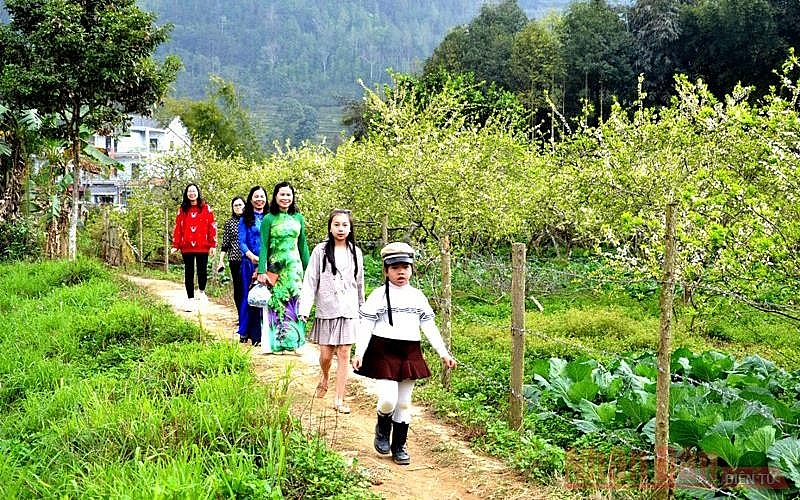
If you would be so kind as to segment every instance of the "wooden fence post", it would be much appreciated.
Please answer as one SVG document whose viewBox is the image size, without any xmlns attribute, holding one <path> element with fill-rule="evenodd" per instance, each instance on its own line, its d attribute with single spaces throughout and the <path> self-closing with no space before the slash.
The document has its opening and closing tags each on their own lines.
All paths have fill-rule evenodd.
<svg viewBox="0 0 800 500">
<path fill-rule="evenodd" d="M 101 245 L 101 254 L 103 262 L 109 263 L 109 259 L 110 235 L 110 226 L 108 216 L 108 210 L 105 208 L 103 208 L 103 233 Z"/>
<path fill-rule="evenodd" d="M 524 375 L 525 333 L 525 299 L 526 277 L 526 245 L 521 243 L 512 243 L 512 323 L 511 327 L 512 337 L 511 369 L 510 378 L 510 390 L 509 427 L 515 430 L 522 430 L 522 417 L 524 409 L 524 402 L 522 390 Z"/>
<path fill-rule="evenodd" d="M 144 259 L 143 236 L 143 220 L 142 209 L 140 208 L 138 212 L 138 232 L 139 254 L 139 261 L 142 265 L 144 263 Z"/>
<path fill-rule="evenodd" d="M 168 273 L 169 269 L 170 244 L 169 242 L 170 238 L 169 221 L 169 208 L 165 206 L 165 216 L 164 245 L 164 271 Z"/>
<path fill-rule="evenodd" d="M 442 326 L 441 331 L 444 342 L 448 350 L 451 350 L 452 338 L 452 283 L 450 242 L 449 235 L 445 235 L 440 239 L 440 244 L 442 292 L 441 308 Z M 446 366 L 442 363 L 441 381 L 442 385 L 446 390 L 450 390 L 451 380 L 451 369 Z"/>
<path fill-rule="evenodd" d="M 657 355 L 656 416 L 655 425 L 655 482 L 657 498 L 669 498 L 672 486 L 670 478 L 669 457 L 669 392 L 671 380 L 670 368 L 671 352 L 671 327 L 674 296 L 674 288 L 675 276 L 674 268 L 675 254 L 675 214 L 676 202 L 671 202 L 666 206 L 665 242 L 663 266 L 663 276 L 660 300 L 660 316 L 659 345 Z"/>
</svg>

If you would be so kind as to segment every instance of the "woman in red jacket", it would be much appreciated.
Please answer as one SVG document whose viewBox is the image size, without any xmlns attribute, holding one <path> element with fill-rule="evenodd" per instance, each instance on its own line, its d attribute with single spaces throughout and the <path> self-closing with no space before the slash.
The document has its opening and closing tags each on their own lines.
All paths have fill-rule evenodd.
<svg viewBox="0 0 800 500">
<path fill-rule="evenodd" d="M 198 299 L 202 301 L 207 300 L 204 292 L 207 281 L 207 269 L 209 254 L 213 257 L 216 247 L 216 235 L 217 231 L 215 219 L 212 209 L 202 198 L 199 187 L 192 182 L 186 186 L 183 195 L 183 199 L 175 221 L 175 228 L 173 233 L 172 252 L 181 251 L 185 267 L 185 284 L 188 300 L 184 309 L 188 312 L 195 311 L 194 298 L 194 273 L 196 264 L 198 279 Z"/>
</svg>

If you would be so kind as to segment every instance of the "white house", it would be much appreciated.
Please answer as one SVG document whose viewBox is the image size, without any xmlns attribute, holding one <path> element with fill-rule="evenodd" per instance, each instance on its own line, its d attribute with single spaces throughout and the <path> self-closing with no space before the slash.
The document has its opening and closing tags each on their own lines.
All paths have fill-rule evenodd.
<svg viewBox="0 0 800 500">
<path fill-rule="evenodd" d="M 91 204 L 112 204 L 116 206 L 125 206 L 132 184 L 148 179 L 148 166 L 165 153 L 191 147 L 188 131 L 178 116 L 174 117 L 166 127 L 160 127 L 153 119 L 140 116 L 133 116 L 130 127 L 122 133 L 107 136 L 95 135 L 91 142 L 93 146 L 103 151 L 123 165 L 123 170 L 113 169 L 107 174 L 86 172 L 82 183 L 84 192 L 88 191 L 87 202 Z"/>
</svg>

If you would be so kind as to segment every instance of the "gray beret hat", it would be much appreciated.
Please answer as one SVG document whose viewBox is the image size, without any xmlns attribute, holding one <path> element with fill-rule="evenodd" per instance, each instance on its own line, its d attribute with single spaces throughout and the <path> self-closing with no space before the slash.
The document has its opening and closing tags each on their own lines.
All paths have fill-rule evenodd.
<svg viewBox="0 0 800 500">
<path fill-rule="evenodd" d="M 385 266 L 388 266 L 399 263 L 404 263 L 413 264 L 414 260 L 414 249 L 409 244 L 402 242 L 393 242 L 388 244 L 381 249 L 381 257 Z"/>
</svg>

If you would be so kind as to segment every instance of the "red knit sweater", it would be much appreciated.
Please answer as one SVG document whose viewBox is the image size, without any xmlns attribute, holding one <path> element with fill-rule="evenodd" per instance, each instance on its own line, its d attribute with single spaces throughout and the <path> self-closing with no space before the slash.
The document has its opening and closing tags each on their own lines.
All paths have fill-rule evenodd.
<svg viewBox="0 0 800 500">
<path fill-rule="evenodd" d="M 209 253 L 210 248 L 216 248 L 217 229 L 214 215 L 209 205 L 204 203 L 201 207 L 192 206 L 185 212 L 179 208 L 175 223 L 172 245 L 183 253 Z"/>
</svg>

